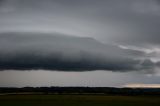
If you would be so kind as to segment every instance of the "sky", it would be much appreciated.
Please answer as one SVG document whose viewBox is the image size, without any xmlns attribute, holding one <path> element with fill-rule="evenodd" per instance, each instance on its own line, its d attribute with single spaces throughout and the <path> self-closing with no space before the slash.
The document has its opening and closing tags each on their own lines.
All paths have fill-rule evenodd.
<svg viewBox="0 0 160 106">
<path fill-rule="evenodd" d="M 158 86 L 160 83 L 159 71 L 160 67 L 160 36 L 159 38 L 160 30 L 160 0 L 0 0 L 0 86 L 14 86 L 18 87 L 29 86 L 110 86 L 121 87 L 129 85 L 149 84 Z"/>
</svg>

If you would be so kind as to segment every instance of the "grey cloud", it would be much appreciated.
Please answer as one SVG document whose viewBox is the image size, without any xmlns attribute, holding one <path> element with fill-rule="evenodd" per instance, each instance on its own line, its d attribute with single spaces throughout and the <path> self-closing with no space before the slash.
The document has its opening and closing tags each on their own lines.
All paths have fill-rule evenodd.
<svg viewBox="0 0 160 106">
<path fill-rule="evenodd" d="M 104 42 L 109 42 L 113 43 L 114 42 L 122 44 L 137 45 L 137 46 L 152 45 L 159 45 L 159 36 L 160 30 L 159 32 L 160 22 L 160 5 L 158 0 L 97 0 L 54 0 L 2 0 L 2 8 L 3 12 L 0 13 L 0 24 L 1 31 L 16 30 L 25 30 L 23 31 L 31 30 L 60 32 L 61 33 L 77 35 L 82 36 L 88 36 L 93 37 L 100 40 Z"/>
<path fill-rule="evenodd" d="M 124 45 L 131 45 L 137 47 L 141 46 L 145 47 L 152 46 L 159 45 L 160 40 L 159 36 L 160 32 L 159 28 L 160 26 L 160 14 L 159 1 L 155 0 L 0 0 L 0 30 L 1 34 L 0 45 L 1 43 L 0 49 L 1 67 L 2 69 L 9 68 L 37 68 L 62 69 L 61 64 L 65 70 L 95 70 L 99 69 L 112 70 L 134 70 L 145 69 L 155 67 L 152 62 L 146 62 L 147 60 L 156 57 L 154 56 L 148 56 L 143 50 L 125 49 L 116 47 L 111 44 Z M 62 33 L 65 35 L 82 36 L 80 37 L 65 37 L 57 33 Z M 50 33 L 54 33 L 54 36 L 51 34 L 43 36 L 44 32 Z M 103 44 L 91 38 L 94 38 L 107 44 Z M 8 33 L 10 32 L 23 32 L 21 33 Z M 146 68 L 146 64 L 152 64 L 147 67 Z M 55 64 L 53 68 L 52 62 Z M 24 33 L 26 32 L 33 32 L 31 33 Z M 19 60 L 16 63 L 15 60 Z"/>
<path fill-rule="evenodd" d="M 22 70 L 29 69 L 27 70 L 38 69 L 63 70 L 64 71 L 73 71 L 100 70 L 122 71 L 139 70 L 140 70 L 144 68 L 147 69 L 145 64 L 149 64 L 152 62 L 143 62 L 142 60 L 134 59 L 133 57 L 143 53 L 132 51 L 134 50 L 124 50 L 118 47 L 111 45 L 103 44 L 92 38 L 80 37 L 75 37 L 56 33 L 52 34 L 42 33 L 19 33 L 11 32 L 9 33 L 1 33 L 0 36 L 0 68 L 1 70 L 10 69 L 17 69 Z"/>
</svg>

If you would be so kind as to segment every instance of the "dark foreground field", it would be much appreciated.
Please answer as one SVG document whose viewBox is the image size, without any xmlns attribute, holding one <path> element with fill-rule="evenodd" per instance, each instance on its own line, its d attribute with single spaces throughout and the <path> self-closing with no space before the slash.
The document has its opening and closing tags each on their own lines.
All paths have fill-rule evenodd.
<svg viewBox="0 0 160 106">
<path fill-rule="evenodd" d="M 116 96 L 92 95 L 1 95 L 0 98 L 0 106 L 160 106 L 160 96 Z"/>
</svg>

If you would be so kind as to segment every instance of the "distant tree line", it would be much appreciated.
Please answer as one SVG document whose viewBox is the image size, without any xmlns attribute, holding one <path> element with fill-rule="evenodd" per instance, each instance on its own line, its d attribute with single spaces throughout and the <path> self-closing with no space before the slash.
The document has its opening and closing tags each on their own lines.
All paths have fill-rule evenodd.
<svg viewBox="0 0 160 106">
<path fill-rule="evenodd" d="M 17 88 L 5 87 L 1 87 L 0 90 L 0 94 L 21 94 L 25 93 L 32 94 L 83 94 L 81 95 L 88 94 L 92 94 L 96 95 L 94 94 L 101 95 L 135 95 L 133 96 L 140 95 L 160 95 L 160 89 L 158 88 L 120 88 L 104 87 L 29 87 Z"/>
</svg>

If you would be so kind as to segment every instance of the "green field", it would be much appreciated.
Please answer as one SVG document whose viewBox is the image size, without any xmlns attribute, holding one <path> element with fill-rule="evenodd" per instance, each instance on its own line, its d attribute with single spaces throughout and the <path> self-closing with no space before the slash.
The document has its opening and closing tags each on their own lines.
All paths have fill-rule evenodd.
<svg viewBox="0 0 160 106">
<path fill-rule="evenodd" d="M 4 96 L 0 96 L 0 106 L 160 106 L 160 97 L 156 96 L 112 96 L 94 95 L 2 95 Z"/>
</svg>

